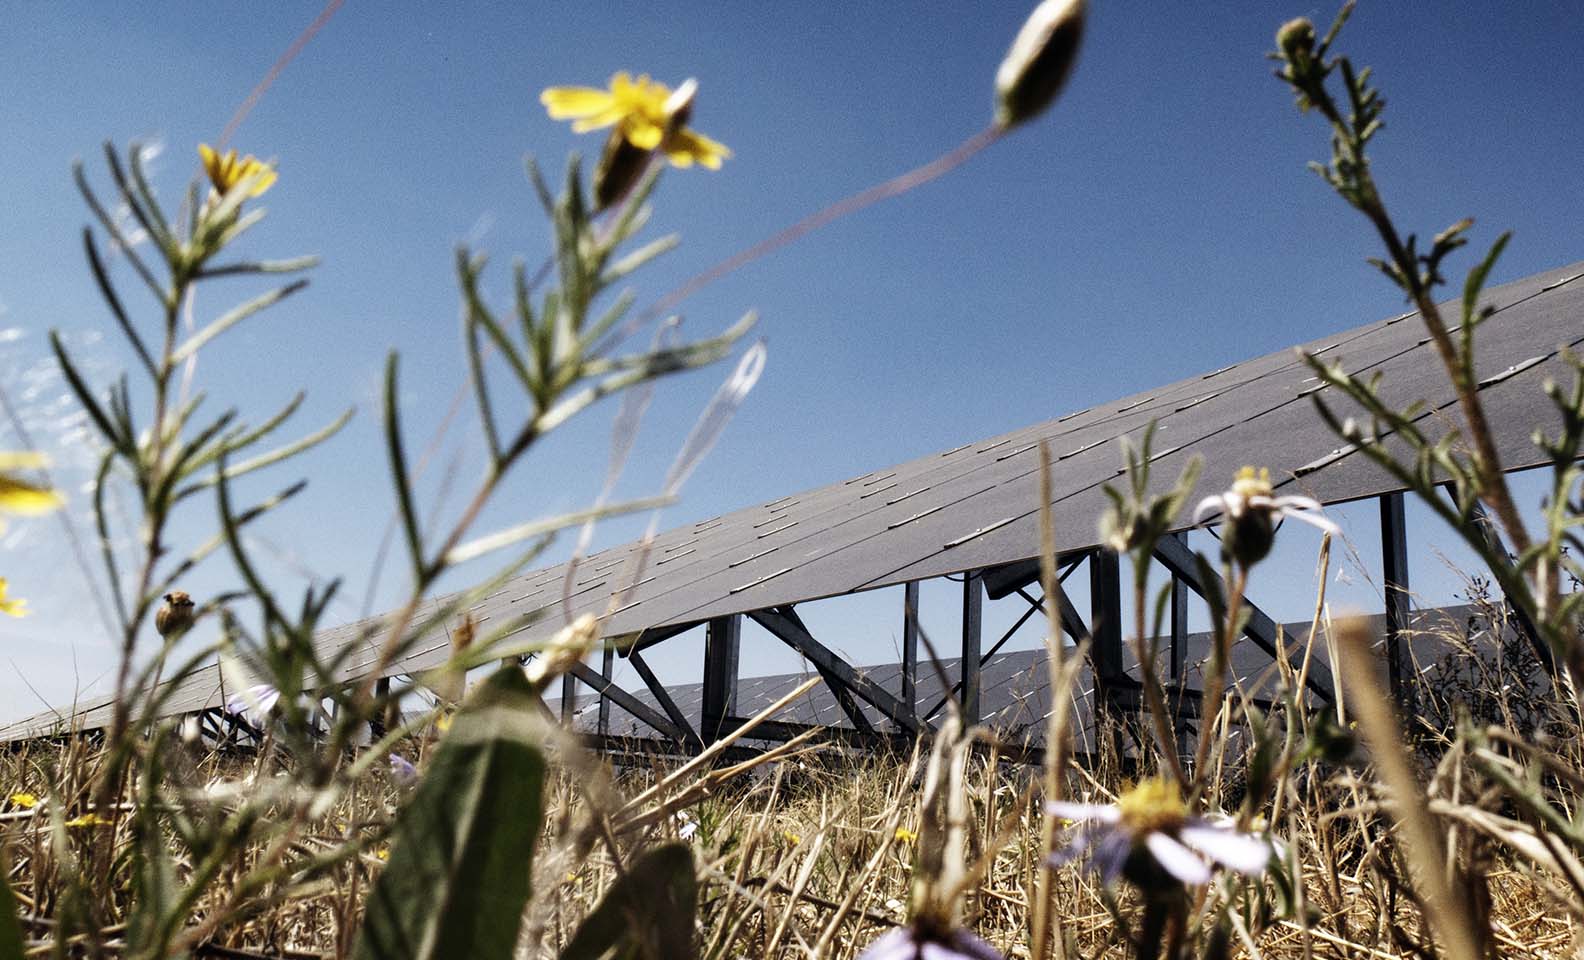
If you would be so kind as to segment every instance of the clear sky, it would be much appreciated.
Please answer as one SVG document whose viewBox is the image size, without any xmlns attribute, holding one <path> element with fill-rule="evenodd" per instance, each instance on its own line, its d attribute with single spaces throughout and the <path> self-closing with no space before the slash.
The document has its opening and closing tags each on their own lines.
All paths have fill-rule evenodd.
<svg viewBox="0 0 1584 960">
<path fill-rule="evenodd" d="M 1031 3 L 374 4 L 351 0 L 293 63 L 237 133 L 235 146 L 279 161 L 280 177 L 247 250 L 259 256 L 322 255 L 309 290 L 213 345 L 197 371 L 214 407 L 235 403 L 255 423 L 306 386 L 301 432 L 357 406 L 354 424 L 324 449 L 244 488 L 255 497 L 306 474 L 310 490 L 259 531 L 258 544 L 295 592 L 304 573 L 347 578 L 342 621 L 363 611 L 373 557 L 391 509 L 375 396 L 386 350 L 404 354 L 404 408 L 415 446 L 432 433 L 463 374 L 452 263 L 454 246 L 466 240 L 494 253 L 488 290 L 503 300 L 512 257 L 542 258 L 549 232 L 521 172 L 525 152 L 559 171 L 569 150 L 596 153 L 600 142 L 547 119 L 536 96 L 548 84 L 603 84 L 616 69 L 702 83 L 693 124 L 735 151 L 721 172 L 677 171 L 664 178 L 651 234 L 679 230 L 683 247 L 634 279 L 646 299 L 836 198 L 937 156 L 989 121 L 993 72 Z M 1375 251 L 1364 223 L 1303 167 L 1328 149 L 1317 121 L 1299 116 L 1263 58 L 1278 23 L 1300 13 L 1328 22 L 1331 4 L 1096 2 L 1077 71 L 1057 108 L 943 180 L 833 226 L 699 294 L 685 306 L 688 333 L 704 337 L 756 308 L 771 352 L 766 375 L 665 521 L 676 524 L 773 499 L 1399 312 L 1400 296 L 1362 260 Z M 70 183 L 70 160 L 81 155 L 100 184 L 99 142 L 157 141 L 156 186 L 172 206 L 196 166 L 195 144 L 214 139 L 247 93 L 320 7 L 284 2 L 246 8 L 209 4 L 6 4 L 0 125 L 0 379 L 39 447 L 55 456 L 77 528 L 86 538 L 88 451 L 48 355 L 46 330 L 60 328 L 102 385 L 128 362 L 82 260 L 79 232 L 88 215 Z M 1580 25 L 1573 3 L 1420 5 L 1373 1 L 1360 6 L 1342 47 L 1375 69 L 1389 106 L 1373 158 L 1389 204 L 1405 224 L 1426 234 L 1473 215 L 1478 245 L 1515 230 L 1498 282 L 1584 258 Z M 57 702 L 103 683 L 113 656 L 57 520 L 13 523 L 0 544 L 0 572 L 34 607 L 27 620 L 0 619 L 0 721 Z M 510 482 L 480 531 L 588 503 L 599 487 L 612 409 L 600 408 L 541 449 Z M 724 369 L 681 377 L 660 387 L 621 493 L 650 493 Z M 826 613 L 839 646 L 861 663 L 889 659 L 897 611 Z M 460 460 L 451 506 L 477 475 L 477 425 L 465 421 L 440 448 Z M 258 289 L 243 282 L 209 287 L 196 306 L 208 318 Z M 186 585 L 201 598 L 233 583 L 227 563 L 213 561 Z M 212 505 L 194 505 L 179 530 L 192 544 L 211 530 Z M 1306 587 L 1271 591 L 1276 616 L 1304 614 Z M 748 672 L 788 668 L 787 659 L 754 645 L 745 655 Z M 1445 538 L 1420 540 L 1415 562 L 1430 582 Z M 391 570 L 372 590 L 372 609 L 384 609 L 404 586 Z M 613 522 L 598 537 L 603 545 L 631 538 L 638 526 Z M 685 649 L 663 664 L 669 677 L 694 676 Z M 1366 546 L 1374 517 L 1342 511 Z M 1291 551 L 1298 572 L 1310 569 L 1301 541 Z M 0 448 L 21 443 L 3 423 Z M 944 599 L 937 630 L 952 630 Z"/>
</svg>

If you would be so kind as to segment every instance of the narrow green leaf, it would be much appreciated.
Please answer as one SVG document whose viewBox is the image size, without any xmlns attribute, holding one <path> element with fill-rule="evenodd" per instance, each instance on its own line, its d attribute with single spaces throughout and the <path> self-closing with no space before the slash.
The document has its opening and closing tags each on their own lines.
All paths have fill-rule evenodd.
<svg viewBox="0 0 1584 960">
<path fill-rule="evenodd" d="M 393 827 L 390 859 L 368 897 L 365 919 L 354 955 L 359 960 L 426 960 L 457 957 L 506 960 L 513 954 L 530 888 L 532 860 L 542 820 L 545 767 L 536 732 L 537 697 L 520 670 L 499 670 L 468 699 L 436 753 L 432 765 Z"/>
<path fill-rule="evenodd" d="M 24 960 L 24 943 L 18 917 L 16 900 L 3 875 L 0 875 L 0 960 Z"/>
<path fill-rule="evenodd" d="M 239 305 L 204 328 L 179 346 L 170 357 L 170 365 L 175 366 L 194 354 L 212 339 L 248 317 L 304 288 L 309 282 L 304 278 L 271 291 Z"/>
<path fill-rule="evenodd" d="M 686 960 L 697 956 L 694 934 L 697 899 L 697 885 L 692 853 L 686 844 L 673 842 L 648 850 L 612 886 L 602 901 L 586 918 L 560 956 L 560 960 L 600 960 L 609 956 L 647 960 Z"/>
</svg>

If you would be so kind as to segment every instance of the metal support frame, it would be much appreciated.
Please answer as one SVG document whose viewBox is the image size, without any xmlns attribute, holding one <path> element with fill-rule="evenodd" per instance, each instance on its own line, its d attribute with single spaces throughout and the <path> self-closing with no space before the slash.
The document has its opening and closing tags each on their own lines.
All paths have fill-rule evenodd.
<svg viewBox="0 0 1584 960">
<path fill-rule="evenodd" d="M 894 724 L 910 733 L 919 733 L 924 725 L 914 717 L 912 709 L 871 679 L 855 670 L 851 665 L 817 640 L 795 620 L 788 617 L 781 608 L 753 611 L 747 615 L 783 642 L 799 652 L 824 673 L 825 671 L 863 700 L 876 708 Z"/>
<path fill-rule="evenodd" d="M 741 614 L 712 619 L 707 623 L 704 660 L 701 714 L 699 732 L 705 743 L 714 743 L 726 730 L 726 719 L 734 713 L 740 654 L 740 637 L 742 618 Z"/>
<path fill-rule="evenodd" d="M 1194 554 L 1179 534 L 1165 536 L 1156 543 L 1155 556 L 1173 575 L 1180 578 L 1191 589 L 1202 597 L 1206 589 L 1200 578 Z M 1248 614 L 1244 627 L 1244 634 L 1273 659 L 1281 655 L 1276 642 L 1279 632 L 1290 651 L 1289 656 L 1300 657 L 1297 643 L 1283 632 L 1283 628 L 1246 597 L 1243 604 Z M 1307 688 L 1326 703 L 1334 703 L 1334 686 L 1330 670 L 1316 658 L 1309 662 Z M 1288 660 L 1295 671 L 1303 669 L 1301 661 Z"/>
<path fill-rule="evenodd" d="M 904 615 L 902 637 L 902 660 L 901 699 L 908 709 L 916 714 L 917 700 L 917 681 L 919 630 L 919 607 L 920 589 L 918 581 L 909 581 L 904 586 Z"/>
<path fill-rule="evenodd" d="M 979 571 L 970 571 L 964 575 L 962 612 L 961 655 L 959 666 L 964 722 L 969 725 L 981 722 L 981 674 L 983 582 Z"/>
<path fill-rule="evenodd" d="M 1096 690 L 1095 717 L 1097 728 L 1103 724 L 1113 724 L 1119 719 L 1120 689 L 1126 685 L 1123 662 L 1120 569 L 1120 558 L 1116 552 L 1097 548 L 1089 557 L 1091 612 L 1089 627 L 1093 639 L 1090 650 Z"/>
<path fill-rule="evenodd" d="M 603 684 L 600 688 L 597 731 L 602 736 L 609 734 L 610 716 L 610 697 L 606 696 L 606 691 L 611 685 L 614 668 L 614 660 L 615 652 L 612 646 L 606 645 L 602 652 L 602 662 L 600 674 Z"/>
<path fill-rule="evenodd" d="M 702 739 L 694 729 L 684 713 L 678 706 L 663 683 L 662 684 L 637 649 L 628 652 L 628 659 L 660 706 L 673 726 L 681 734 L 682 742 L 702 747 Z"/>
<path fill-rule="evenodd" d="M 816 670 L 832 692 L 839 706 L 848 719 L 854 729 L 862 733 L 874 733 L 874 727 L 849 688 L 827 668 L 815 663 Z M 807 634 L 809 630 L 793 608 L 783 608 L 783 613 Z"/>
<path fill-rule="evenodd" d="M 1179 575 L 1173 574 L 1171 579 L 1170 618 L 1169 679 L 1171 687 L 1179 691 L 1186 691 L 1186 639 L 1188 635 L 1188 586 Z M 1174 731 L 1179 752 L 1185 754 L 1192 749 L 1187 715 L 1180 705 L 1183 697 L 1179 696 L 1178 709 L 1174 710 Z"/>
<path fill-rule="evenodd" d="M 670 721 L 587 665 L 580 663 L 574 665 L 570 673 L 599 692 L 601 696 L 602 709 L 608 713 L 609 702 L 613 701 L 627 712 L 659 732 L 680 743 L 688 742 L 688 732 L 678 728 Z M 608 729 L 598 729 L 598 736 L 608 736 Z M 607 714 L 604 726 L 609 726 Z"/>
<path fill-rule="evenodd" d="M 576 669 L 562 675 L 560 711 L 560 721 L 563 726 L 571 727 L 574 715 L 577 684 Z M 583 666 L 580 662 L 578 666 Z"/>
<path fill-rule="evenodd" d="M 1403 637 L 1410 625 L 1410 602 L 1404 494 L 1397 492 L 1380 495 L 1379 500 L 1385 610 L 1385 647 L 1390 685 L 1398 709 L 1405 716 L 1412 717 L 1417 709 L 1416 671 L 1411 646 Z"/>
</svg>

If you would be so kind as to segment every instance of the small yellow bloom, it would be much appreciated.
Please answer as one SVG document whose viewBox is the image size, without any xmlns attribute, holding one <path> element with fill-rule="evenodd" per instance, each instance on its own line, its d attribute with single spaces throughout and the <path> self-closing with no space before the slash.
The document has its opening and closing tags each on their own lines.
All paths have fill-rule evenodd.
<svg viewBox="0 0 1584 960">
<path fill-rule="evenodd" d="M 73 829 L 106 825 L 110 825 L 112 821 L 95 813 L 88 813 L 64 822 L 64 826 Z"/>
<path fill-rule="evenodd" d="M 37 515 L 52 511 L 63 505 L 64 499 L 56 491 L 20 479 L 11 475 L 8 471 L 41 468 L 48 465 L 48 459 L 41 454 L 30 452 L 10 452 L 0 451 L 0 513 L 10 513 L 20 515 Z"/>
<path fill-rule="evenodd" d="M 449 710 L 441 713 L 435 720 L 435 725 L 439 732 L 443 733 L 447 732 L 451 728 L 454 717 L 454 712 Z"/>
<path fill-rule="evenodd" d="M 5 577 L 0 577 L 0 612 L 16 618 L 27 616 L 26 600 L 22 598 L 8 598 L 8 583 Z"/>
<path fill-rule="evenodd" d="M 381 861 L 388 861 L 390 853 L 389 846 L 380 846 L 374 850 L 374 856 Z"/>
<path fill-rule="evenodd" d="M 1269 469 L 1261 467 L 1257 470 L 1251 466 L 1243 466 L 1237 473 L 1231 488 L 1232 492 L 1246 500 L 1257 496 L 1270 497 L 1273 492 Z"/>
<path fill-rule="evenodd" d="M 899 827 L 895 829 L 894 839 L 908 843 L 917 841 L 917 833 L 904 827 Z"/>
<path fill-rule="evenodd" d="M 1187 821 L 1187 807 L 1176 784 L 1167 778 L 1149 778 L 1121 794 L 1118 800 L 1121 822 L 1138 835 L 1156 831 L 1175 831 Z"/>
<path fill-rule="evenodd" d="M 645 74 L 634 80 L 627 72 L 618 72 L 612 77 L 609 90 L 586 87 L 550 87 L 541 93 L 540 100 L 552 119 L 573 120 L 573 132 L 582 133 L 616 126 L 624 139 L 635 147 L 645 151 L 662 150 L 673 167 L 691 167 L 695 162 L 714 171 L 732 152 L 722 144 L 683 126 L 671 130 L 673 115 L 667 104 L 673 90 Z"/>
<path fill-rule="evenodd" d="M 802 843 L 802 837 L 799 835 L 790 831 L 784 831 L 783 836 L 789 843 L 795 846 Z"/>
<path fill-rule="evenodd" d="M 10 795 L 9 800 L 13 806 L 23 809 L 31 809 L 37 807 L 39 803 L 37 796 L 31 793 L 25 792 L 19 792 Z"/>
<path fill-rule="evenodd" d="M 245 155 L 239 161 L 237 151 L 233 149 L 221 155 L 206 144 L 200 144 L 198 149 L 206 172 L 215 189 L 223 195 L 242 182 L 254 176 L 258 176 L 248 193 L 248 197 L 258 197 L 270 188 L 277 179 L 277 173 L 272 165 L 259 160 L 252 155 Z"/>
</svg>

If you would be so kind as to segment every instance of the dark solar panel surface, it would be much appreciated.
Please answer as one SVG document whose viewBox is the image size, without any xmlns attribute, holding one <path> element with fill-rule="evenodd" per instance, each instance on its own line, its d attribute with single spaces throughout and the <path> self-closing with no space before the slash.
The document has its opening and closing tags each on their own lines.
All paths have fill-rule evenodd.
<svg viewBox="0 0 1584 960">
<path fill-rule="evenodd" d="M 1305 493 L 1330 504 L 1397 490 L 1394 480 L 1342 444 L 1315 414 L 1310 397 L 1322 388 L 1292 350 L 1284 350 L 977 442 L 665 532 L 643 550 L 633 543 L 605 550 L 579 562 L 568 590 L 566 563 L 517 577 L 470 610 L 483 627 L 532 613 L 539 619 L 523 631 L 523 639 L 546 638 L 577 614 L 610 612 L 602 629 L 613 636 L 1013 562 L 1037 555 L 1037 444 L 1048 441 L 1054 461 L 1054 513 L 1058 542 L 1065 551 L 1096 544 L 1096 520 L 1106 505 L 1102 487 L 1120 475 L 1122 437 L 1138 440 L 1151 419 L 1157 423 L 1154 472 L 1164 487 L 1193 454 L 1205 457 L 1204 490 L 1224 489 L 1242 464 L 1267 465 L 1285 491 Z M 1475 332 L 1481 393 L 1507 467 L 1516 468 L 1540 462 L 1529 433 L 1558 419 L 1540 384 L 1568 378 L 1558 348 L 1584 346 L 1584 266 L 1582 262 L 1490 289 L 1482 301 L 1496 312 Z M 1455 421 L 1455 398 L 1418 317 L 1410 312 L 1300 345 L 1356 374 L 1382 374 L 1384 395 L 1396 403 L 1423 400 L 1422 428 L 1437 437 Z M 345 676 L 359 676 L 374 662 L 378 618 L 326 631 L 316 642 L 326 652 L 357 642 L 368 647 L 350 659 Z M 218 704 L 218 672 L 199 672 L 169 701 L 171 713 Z M 384 671 L 403 675 L 436 666 L 450 654 L 446 639 L 440 636 Z M 43 716 L 0 731 L 0 738 L 15 737 L 50 719 Z M 89 726 L 104 722 L 102 704 L 92 704 L 80 717 Z M 1327 387 L 1323 394 L 1345 415 L 1352 405 Z M 1448 304 L 1443 316 L 1458 317 L 1458 304 Z"/>
</svg>

